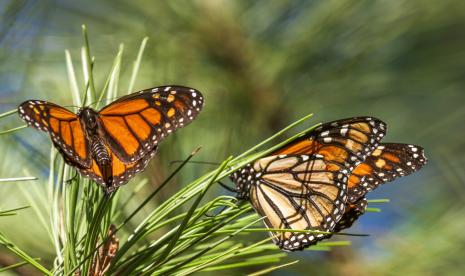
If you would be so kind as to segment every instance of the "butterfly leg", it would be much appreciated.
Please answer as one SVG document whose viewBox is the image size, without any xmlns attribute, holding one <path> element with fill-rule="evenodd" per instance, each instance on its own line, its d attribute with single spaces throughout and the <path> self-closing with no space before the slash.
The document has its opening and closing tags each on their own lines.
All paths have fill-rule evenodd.
<svg viewBox="0 0 465 276">
<path fill-rule="evenodd" d="M 76 181 L 78 180 L 78 176 L 77 172 L 74 172 L 74 174 L 70 179 L 66 180 L 67 185 L 68 184 L 71 184 Z"/>
</svg>

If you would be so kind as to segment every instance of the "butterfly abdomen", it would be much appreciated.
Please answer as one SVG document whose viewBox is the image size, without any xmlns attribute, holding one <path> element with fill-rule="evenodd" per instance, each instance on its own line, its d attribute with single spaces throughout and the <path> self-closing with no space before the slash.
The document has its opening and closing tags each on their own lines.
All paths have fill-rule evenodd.
<svg viewBox="0 0 465 276">
<path fill-rule="evenodd" d="M 98 140 L 92 141 L 92 144 L 91 149 L 92 155 L 100 170 L 104 181 L 107 186 L 111 186 L 113 181 L 112 180 L 112 162 L 111 157 L 104 144 L 99 138 Z"/>
<path fill-rule="evenodd" d="M 92 153 L 94 158 L 98 164 L 104 164 L 111 163 L 110 155 L 109 154 L 106 148 L 102 142 L 100 141 L 95 141 L 92 145 Z"/>
</svg>

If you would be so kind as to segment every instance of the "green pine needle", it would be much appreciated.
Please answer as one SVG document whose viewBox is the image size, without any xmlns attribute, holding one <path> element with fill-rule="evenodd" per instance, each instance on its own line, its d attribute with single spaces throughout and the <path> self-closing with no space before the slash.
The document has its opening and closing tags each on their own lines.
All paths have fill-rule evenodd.
<svg viewBox="0 0 465 276">
<path fill-rule="evenodd" d="M 21 125 L 23 126 L 16 127 L 8 130 L 2 131 L 0 131 L 0 135 L 7 134 L 9 134 L 16 131 L 29 127 L 26 125 Z"/>
<path fill-rule="evenodd" d="M 0 235 L 0 245 L 4 246 L 5 247 L 20 258 L 34 267 L 46 275 L 52 275 L 52 273 L 40 264 L 38 262 L 36 258 L 33 258 L 20 249 L 13 243 L 6 238 L 1 232 Z"/>
<path fill-rule="evenodd" d="M 0 209 L 0 216 L 10 216 L 18 214 L 15 212 L 18 211 L 29 208 L 31 206 L 23 206 L 21 207 L 16 208 L 12 209 L 6 210 L 1 211 Z"/>
<path fill-rule="evenodd" d="M 39 179 L 37 177 L 33 177 L 27 176 L 28 177 L 23 177 L 7 178 L 0 178 L 0 182 L 15 182 L 28 181 L 35 180 Z"/>
<path fill-rule="evenodd" d="M 261 270 L 254 273 L 248 274 L 248 276 L 255 276 L 266 275 L 275 270 L 289 266 L 290 266 L 299 262 L 297 259 L 296 261 L 294 261 L 280 265 L 276 266 L 272 266 L 272 267 Z"/>
<path fill-rule="evenodd" d="M 1 119 L 3 118 L 11 115 L 17 113 L 17 109 L 13 109 L 13 110 L 8 111 L 1 114 L 0 115 L 0 119 Z"/>
<path fill-rule="evenodd" d="M 133 69 L 130 80 L 128 90 L 128 94 L 132 92 L 133 92 L 134 85 L 137 77 L 142 59 L 142 57 L 144 52 L 149 38 L 147 37 L 145 37 L 142 41 L 140 46 L 136 60 L 134 62 Z"/>
</svg>

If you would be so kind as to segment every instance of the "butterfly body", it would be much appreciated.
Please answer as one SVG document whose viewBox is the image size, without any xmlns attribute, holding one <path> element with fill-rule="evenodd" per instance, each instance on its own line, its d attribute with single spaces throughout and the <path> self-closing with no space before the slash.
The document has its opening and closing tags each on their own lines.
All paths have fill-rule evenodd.
<svg viewBox="0 0 465 276">
<path fill-rule="evenodd" d="M 86 143 L 90 145 L 90 152 L 92 157 L 95 161 L 102 175 L 102 178 L 104 182 L 106 187 L 111 187 L 113 183 L 112 170 L 112 158 L 108 150 L 107 151 L 108 146 L 106 141 L 104 140 L 105 134 L 102 128 L 102 124 L 99 117 L 98 112 L 88 107 L 80 109 L 77 115 L 80 118 L 81 126 L 84 131 Z M 76 166 L 78 164 L 72 164 Z"/>
<path fill-rule="evenodd" d="M 183 127 L 192 121 L 200 111 L 203 105 L 203 95 L 198 91 L 189 87 L 177 86 L 161 86 L 134 93 L 118 99 L 98 111 L 88 107 L 84 107 L 76 114 L 58 105 L 46 101 L 30 100 L 23 103 L 18 107 L 18 112 L 21 118 L 30 126 L 49 133 L 53 144 L 62 155 L 66 163 L 74 167 L 83 175 L 92 179 L 103 187 L 106 193 L 111 193 L 145 168 L 150 160 L 155 154 L 161 140 L 179 128 Z"/>
</svg>

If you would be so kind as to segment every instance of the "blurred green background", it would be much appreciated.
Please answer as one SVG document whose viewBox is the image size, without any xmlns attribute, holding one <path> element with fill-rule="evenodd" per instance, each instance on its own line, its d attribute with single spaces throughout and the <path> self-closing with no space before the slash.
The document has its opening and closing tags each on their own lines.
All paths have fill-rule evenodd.
<svg viewBox="0 0 465 276">
<path fill-rule="evenodd" d="M 204 146 L 196 160 L 219 162 L 230 154 L 237 154 L 308 113 L 316 114 L 306 127 L 320 122 L 360 115 L 375 116 L 385 121 L 390 129 L 385 141 L 419 144 L 425 148 L 429 163 L 419 172 L 384 186 L 369 194 L 369 198 L 391 198 L 391 203 L 380 205 L 382 212 L 365 214 L 348 232 L 369 233 L 369 237 L 352 237 L 353 245 L 325 253 L 309 251 L 289 254 L 288 260 L 300 259 L 299 264 L 277 271 L 272 275 L 462 275 L 465 270 L 465 170 L 465 119 L 465 2 L 461 0 L 323 1 L 123 1 L 5 0 L 0 2 L 0 113 L 13 109 L 24 100 L 33 98 L 48 100 L 63 105 L 72 105 L 63 49 L 70 49 L 79 76 L 80 72 L 81 23 L 89 28 L 91 50 L 95 58 L 96 88 L 102 88 L 120 43 L 125 45 L 121 76 L 121 94 L 126 92 L 134 60 L 143 37 L 148 36 L 149 40 L 134 90 L 167 84 L 187 85 L 202 91 L 206 99 L 206 106 L 197 120 L 162 143 L 159 154 L 144 173 L 153 189 L 170 171 L 169 162 L 183 158 L 197 146 Z M 32 175 L 47 179 L 50 143 L 47 136 L 30 128 L 0 137 L 0 178 Z M 33 256 L 40 256 L 47 262 L 53 262 L 53 247 L 33 210 L 25 210 L 17 217 L 1 219 L 0 230 Z M 27 204 L 26 199 L 43 190 L 42 182 L 0 184 L 0 209 L 7 209 Z M 182 173 L 175 183 L 162 192 L 167 197 L 180 186 L 210 170 L 208 166 L 191 164 Z M 23 124 L 16 116 L 1 121 L 0 129 L 4 130 Z M 0 254 L 0 267 L 12 263 L 12 257 L 2 250 Z M 216 186 L 209 196 L 228 192 Z M 134 196 L 134 200 L 145 198 L 143 191 Z"/>
</svg>

